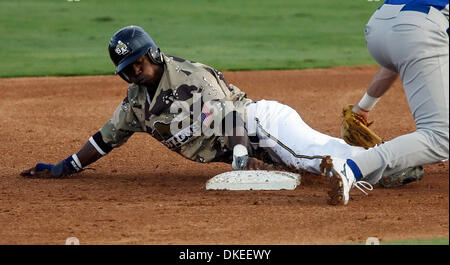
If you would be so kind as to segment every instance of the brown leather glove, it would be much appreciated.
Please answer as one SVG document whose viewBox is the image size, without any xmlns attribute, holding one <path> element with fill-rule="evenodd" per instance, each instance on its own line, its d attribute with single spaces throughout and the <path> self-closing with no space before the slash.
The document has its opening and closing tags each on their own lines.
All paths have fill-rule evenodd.
<svg viewBox="0 0 450 265">
<path fill-rule="evenodd" d="M 369 122 L 362 116 L 352 111 L 353 105 L 349 104 L 343 108 L 343 118 L 341 128 L 341 136 L 349 145 L 356 146 L 361 146 L 367 149 L 375 146 L 379 144 L 383 143 L 382 139 L 368 127 L 374 122 Z"/>
</svg>

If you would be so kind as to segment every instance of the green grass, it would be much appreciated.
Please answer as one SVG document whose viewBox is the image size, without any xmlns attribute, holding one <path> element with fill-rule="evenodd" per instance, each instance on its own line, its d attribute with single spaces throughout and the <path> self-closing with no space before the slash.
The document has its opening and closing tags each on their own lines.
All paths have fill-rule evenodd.
<svg viewBox="0 0 450 265">
<path fill-rule="evenodd" d="M 361 0 L 290 0 L 284 1 L 262 0 L 198 0 L 194 1 L 178 0 L 152 1 L 126 0 L 81 0 L 77 2 L 69 2 L 65 0 L 0 0 L 0 77 L 22 76 L 112 74 L 114 70 L 107 51 L 107 45 L 110 38 L 119 28 L 132 24 L 139 25 L 146 29 L 164 52 L 208 64 L 222 70 L 275 69 L 295 69 L 351 65 L 374 64 L 366 48 L 363 31 L 366 23 L 373 11 L 379 6 L 380 2 Z"/>
</svg>

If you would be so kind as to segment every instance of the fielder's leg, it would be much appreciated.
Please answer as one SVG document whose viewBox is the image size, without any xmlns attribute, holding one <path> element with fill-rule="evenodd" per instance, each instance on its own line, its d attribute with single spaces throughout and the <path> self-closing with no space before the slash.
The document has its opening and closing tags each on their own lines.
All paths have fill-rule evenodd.
<svg viewBox="0 0 450 265">
<path fill-rule="evenodd" d="M 371 18 L 366 28 L 366 39 L 369 51 L 377 62 L 384 67 L 400 74 L 411 111 L 417 124 L 417 132 L 398 137 L 381 145 L 358 154 L 336 165 L 333 175 L 331 188 L 329 192 L 331 204 L 347 204 L 351 187 L 358 187 L 359 179 L 363 178 L 372 183 L 376 183 L 382 176 L 399 172 L 407 168 L 436 162 L 447 159 L 449 155 L 449 118 L 448 114 L 449 102 L 448 92 L 449 88 L 449 67 L 448 54 L 449 38 L 446 32 L 448 28 L 448 21 L 443 14 L 431 7 L 428 14 L 417 11 L 402 11 L 403 5 L 383 5 Z"/>
<path fill-rule="evenodd" d="M 372 183 L 376 183 L 383 175 L 389 175 L 410 167 L 438 162 L 449 158 L 449 78 L 449 63 L 448 50 L 449 40 L 444 28 L 438 24 L 446 21 L 439 18 L 444 16 L 437 11 L 432 9 L 428 15 L 423 13 L 415 12 L 400 12 L 395 19 L 387 20 L 372 18 L 368 25 L 367 39 L 370 52 L 379 63 L 400 73 L 409 105 L 418 129 L 412 133 L 398 137 L 381 145 L 358 154 L 353 158 L 365 179 Z"/>
</svg>

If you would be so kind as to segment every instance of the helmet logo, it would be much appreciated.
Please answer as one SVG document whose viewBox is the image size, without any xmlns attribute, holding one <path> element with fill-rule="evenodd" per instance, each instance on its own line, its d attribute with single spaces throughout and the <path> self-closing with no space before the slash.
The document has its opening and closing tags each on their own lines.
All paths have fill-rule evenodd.
<svg viewBox="0 0 450 265">
<path fill-rule="evenodd" d="M 129 51 L 127 45 L 123 43 L 123 42 L 119 40 L 117 45 L 115 49 L 115 52 L 119 55 L 124 55 L 128 53 Z"/>
</svg>

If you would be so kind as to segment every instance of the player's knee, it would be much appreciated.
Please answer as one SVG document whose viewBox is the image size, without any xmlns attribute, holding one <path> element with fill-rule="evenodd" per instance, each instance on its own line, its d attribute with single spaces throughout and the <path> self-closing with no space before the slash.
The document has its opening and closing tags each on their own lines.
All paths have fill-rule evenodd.
<svg viewBox="0 0 450 265">
<path fill-rule="evenodd" d="M 449 138 L 448 129 L 447 127 L 447 132 L 446 136 L 441 137 L 440 142 L 440 147 L 441 145 L 440 151 L 441 159 L 439 160 L 444 160 L 449 159 Z"/>
<path fill-rule="evenodd" d="M 441 146 L 443 159 L 448 159 L 449 157 L 449 123 L 448 114 L 447 117 L 443 122 L 442 125 L 439 130 L 437 130 L 436 134 L 438 135 L 438 139 L 439 143 L 437 143 Z"/>
<path fill-rule="evenodd" d="M 436 161 L 440 161 L 444 160 L 449 159 L 449 129 L 448 127 L 444 128 L 441 127 L 441 129 L 434 128 L 430 130 L 420 130 L 420 132 L 426 136 L 427 141 L 429 144 L 430 151 L 435 155 Z"/>
</svg>

